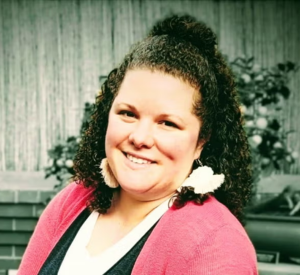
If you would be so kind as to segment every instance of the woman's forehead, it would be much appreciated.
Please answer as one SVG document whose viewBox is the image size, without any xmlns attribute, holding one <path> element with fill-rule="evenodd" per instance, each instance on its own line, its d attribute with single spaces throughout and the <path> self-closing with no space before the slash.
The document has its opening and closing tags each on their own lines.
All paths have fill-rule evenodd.
<svg viewBox="0 0 300 275">
<path fill-rule="evenodd" d="M 182 78 L 163 72 L 155 70 L 145 69 L 136 69 L 127 71 L 122 82 L 119 90 L 128 90 L 126 89 L 132 90 L 139 89 L 144 90 L 153 89 L 158 90 L 162 92 L 168 92 L 180 90 L 184 92 L 195 92 L 196 89 L 186 81 L 182 80 Z"/>
<path fill-rule="evenodd" d="M 138 112 L 145 115 L 162 116 L 177 116 L 188 123 L 190 119 L 194 120 L 191 116 L 195 117 L 194 107 L 195 101 L 195 93 L 199 93 L 193 87 L 175 77 L 157 72 L 145 71 L 136 71 L 129 71 L 121 86 L 113 104 L 113 109 L 121 109 L 123 108 Z"/>
</svg>

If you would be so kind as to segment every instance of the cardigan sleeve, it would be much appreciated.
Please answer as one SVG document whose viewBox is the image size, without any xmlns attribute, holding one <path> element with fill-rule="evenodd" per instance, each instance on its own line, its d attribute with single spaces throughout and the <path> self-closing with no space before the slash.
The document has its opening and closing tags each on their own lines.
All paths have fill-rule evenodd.
<svg viewBox="0 0 300 275">
<path fill-rule="evenodd" d="M 41 267 L 53 248 L 72 220 L 78 212 L 76 209 L 83 208 L 85 205 L 86 200 L 84 200 L 80 203 L 79 197 L 83 198 L 86 196 L 81 196 L 83 187 L 79 186 L 75 183 L 71 183 L 56 195 L 50 202 L 43 212 L 39 220 L 31 237 L 18 270 L 18 275 L 37 275 Z M 79 202 L 75 208 L 72 203 L 75 199 Z M 70 212 L 74 212 L 75 214 L 70 215 Z"/>
<path fill-rule="evenodd" d="M 222 275 L 224 274 L 229 275 L 258 275 L 256 256 L 254 248 L 245 233 L 229 226 L 224 226 L 208 238 L 205 242 L 195 246 L 195 250 L 190 254 L 190 258 L 186 263 L 186 272 L 183 274 L 194 275 L 209 275 L 207 274 Z"/>
</svg>

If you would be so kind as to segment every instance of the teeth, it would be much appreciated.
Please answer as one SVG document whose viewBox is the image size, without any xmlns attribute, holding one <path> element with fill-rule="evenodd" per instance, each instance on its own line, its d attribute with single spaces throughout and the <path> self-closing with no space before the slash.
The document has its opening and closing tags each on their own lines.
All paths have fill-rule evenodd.
<svg viewBox="0 0 300 275">
<path fill-rule="evenodd" d="M 134 157 L 128 154 L 127 153 L 127 158 L 131 161 L 135 163 L 142 164 L 149 164 L 152 162 L 148 161 L 138 158 Z"/>
</svg>

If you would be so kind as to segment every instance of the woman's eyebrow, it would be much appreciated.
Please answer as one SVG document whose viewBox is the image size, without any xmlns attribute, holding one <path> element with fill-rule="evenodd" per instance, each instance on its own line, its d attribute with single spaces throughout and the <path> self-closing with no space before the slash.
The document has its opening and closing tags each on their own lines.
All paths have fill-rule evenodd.
<svg viewBox="0 0 300 275">
<path fill-rule="evenodd" d="M 163 113 L 158 116 L 168 118 L 173 118 L 177 119 L 183 123 L 184 123 L 184 119 L 181 117 L 175 114 L 169 113 Z"/>
<path fill-rule="evenodd" d="M 133 110 L 137 111 L 136 107 L 128 103 L 122 102 L 119 103 L 118 104 L 117 102 L 116 107 L 126 107 L 132 110 Z"/>
</svg>

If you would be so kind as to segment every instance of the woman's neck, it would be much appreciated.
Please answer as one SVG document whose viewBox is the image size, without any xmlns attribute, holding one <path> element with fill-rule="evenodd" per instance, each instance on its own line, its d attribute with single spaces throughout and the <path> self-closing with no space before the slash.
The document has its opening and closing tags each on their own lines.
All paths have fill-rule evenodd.
<svg viewBox="0 0 300 275">
<path fill-rule="evenodd" d="M 122 223 L 129 225 L 132 224 L 137 224 L 143 220 L 150 212 L 172 196 L 172 194 L 168 196 L 156 200 L 146 201 L 142 201 L 134 198 L 127 193 L 121 189 L 120 192 L 116 193 L 113 202 L 111 210 L 110 208 L 109 214 L 113 215 L 122 221 Z"/>
</svg>

